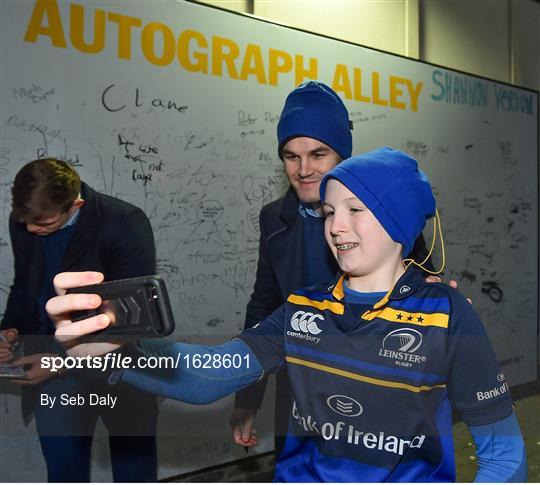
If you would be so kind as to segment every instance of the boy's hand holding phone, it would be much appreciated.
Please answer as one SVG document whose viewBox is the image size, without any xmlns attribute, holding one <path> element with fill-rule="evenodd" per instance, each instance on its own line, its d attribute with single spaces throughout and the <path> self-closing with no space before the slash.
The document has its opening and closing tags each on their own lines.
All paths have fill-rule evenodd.
<svg viewBox="0 0 540 485">
<path fill-rule="evenodd" d="M 104 280 L 104 274 L 97 272 L 67 272 L 56 275 L 53 282 L 58 296 L 54 297 L 47 302 L 46 309 L 50 317 L 56 324 L 55 338 L 66 348 L 67 355 L 85 355 L 98 356 L 115 350 L 122 345 L 116 344 L 79 344 L 79 338 L 104 329 L 110 324 L 110 318 L 104 314 L 98 314 L 86 319 L 75 322 L 71 321 L 71 312 L 83 310 L 95 310 L 101 305 L 102 301 L 98 295 L 92 294 L 65 294 L 68 289 L 87 285 L 98 284 Z"/>
<path fill-rule="evenodd" d="M 103 283 L 103 274 L 98 272 L 69 272 L 58 274 L 53 281 L 58 295 L 47 302 L 46 309 L 56 326 L 55 338 L 66 347 L 68 355 L 79 356 L 98 356 L 115 350 L 137 337 L 163 336 L 168 335 L 174 330 L 174 323 L 165 286 L 160 278 L 155 276 L 142 277 Z M 86 343 L 98 339 L 100 343 Z"/>
</svg>

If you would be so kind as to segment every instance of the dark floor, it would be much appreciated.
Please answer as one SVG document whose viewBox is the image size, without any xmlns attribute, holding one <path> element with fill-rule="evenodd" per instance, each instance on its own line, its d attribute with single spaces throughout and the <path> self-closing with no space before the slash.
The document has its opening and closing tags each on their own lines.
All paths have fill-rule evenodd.
<svg viewBox="0 0 540 485">
<path fill-rule="evenodd" d="M 189 474 L 167 481 L 182 482 L 268 482 L 272 481 L 274 459 L 273 452 L 235 462 L 229 465 L 221 466 Z M 531 396 L 516 399 L 516 412 L 525 440 L 529 470 L 528 475 L 528 482 L 540 482 L 540 393 L 537 392 Z M 456 455 L 457 482 L 473 482 L 476 470 L 475 449 L 472 439 L 465 424 L 461 422 L 454 425 L 454 440 Z"/>
</svg>

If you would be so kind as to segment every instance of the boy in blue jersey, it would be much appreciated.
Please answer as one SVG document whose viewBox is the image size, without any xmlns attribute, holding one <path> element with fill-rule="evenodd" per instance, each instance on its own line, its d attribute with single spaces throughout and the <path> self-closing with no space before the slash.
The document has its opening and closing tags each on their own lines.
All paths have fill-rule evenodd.
<svg viewBox="0 0 540 485">
<path fill-rule="evenodd" d="M 308 482 L 444 482 L 456 480 L 451 422 L 452 406 L 468 425 L 477 446 L 478 470 L 476 481 L 525 481 L 526 467 L 524 444 L 513 410 L 507 383 L 478 316 L 460 293 L 444 284 L 428 284 L 415 266 L 402 261 L 428 219 L 435 214 L 435 202 L 428 180 L 411 157 L 399 151 L 383 148 L 343 161 L 325 176 L 320 186 L 325 216 L 325 238 L 344 273 L 330 285 L 319 285 L 296 291 L 265 321 L 222 346 L 212 347 L 155 341 L 141 348 L 124 347 L 119 353 L 180 356 L 181 369 L 119 370 L 108 376 L 111 385 L 120 379 L 150 392 L 192 403 L 209 403 L 287 365 L 293 402 L 285 445 L 277 459 L 275 481 Z M 80 322 L 70 322 L 67 311 L 99 306 L 99 298 L 80 295 L 65 295 L 49 300 L 48 310 L 57 322 L 57 339 L 66 342 L 110 324 L 105 314 Z M 98 281 L 99 274 L 61 274 L 54 280 L 60 289 Z M 225 362 L 225 356 L 239 355 L 241 365 L 221 365 L 205 370 L 193 365 L 194 354 L 210 355 L 213 362 Z M 99 347 L 73 348 L 67 352 L 100 354 Z"/>
</svg>

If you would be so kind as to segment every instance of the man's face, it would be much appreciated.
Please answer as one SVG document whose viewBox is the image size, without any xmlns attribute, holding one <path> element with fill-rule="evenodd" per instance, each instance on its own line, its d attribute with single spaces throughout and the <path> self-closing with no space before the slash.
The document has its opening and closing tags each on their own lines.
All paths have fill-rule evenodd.
<svg viewBox="0 0 540 485">
<path fill-rule="evenodd" d="M 334 179 L 330 179 L 327 184 L 323 209 L 325 216 L 325 234 L 326 240 L 342 270 L 350 274 L 350 278 L 372 276 L 383 272 L 400 260 L 402 246 L 392 240 L 384 228 L 369 209 L 345 186 L 340 182 Z"/>
<path fill-rule="evenodd" d="M 50 235 L 63 227 L 69 220 L 78 208 L 82 206 L 83 202 L 82 199 L 76 199 L 71 207 L 66 211 L 59 211 L 45 217 L 37 221 L 25 222 L 27 231 L 40 236 Z"/>
<path fill-rule="evenodd" d="M 311 204 L 317 209 L 320 205 L 320 198 L 319 189 L 320 183 L 325 174 L 337 165 L 341 160 L 340 156 L 331 148 L 327 145 L 315 139 L 306 137 L 299 137 L 291 140 L 284 146 L 282 153 L 287 176 L 300 201 Z"/>
<path fill-rule="evenodd" d="M 55 232 L 65 225 L 65 223 L 69 220 L 70 216 L 70 210 L 65 212 L 58 212 L 37 221 L 33 222 L 26 222 L 26 229 L 30 232 L 39 236 L 49 235 Z"/>
</svg>

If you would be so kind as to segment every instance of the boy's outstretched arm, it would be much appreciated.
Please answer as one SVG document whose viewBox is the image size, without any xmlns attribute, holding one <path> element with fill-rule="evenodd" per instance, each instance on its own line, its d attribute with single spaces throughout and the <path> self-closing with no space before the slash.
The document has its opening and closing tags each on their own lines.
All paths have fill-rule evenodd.
<svg viewBox="0 0 540 485">
<path fill-rule="evenodd" d="M 261 378 L 264 372 L 260 363 L 247 344 L 239 339 L 234 339 L 222 345 L 216 346 L 208 346 L 195 344 L 175 343 L 161 339 L 152 339 L 141 343 L 139 348 L 143 351 L 134 368 L 118 372 L 116 376 L 111 376 L 112 381 L 120 379 L 148 392 L 162 396 L 193 404 L 207 404 L 215 401 L 244 387 Z M 154 368 L 145 367 L 148 362 L 159 365 Z"/>
<path fill-rule="evenodd" d="M 133 368 L 115 372 L 110 377 L 110 382 L 121 379 L 149 392 L 163 396 L 195 404 L 209 403 L 236 391 L 260 378 L 263 374 L 262 366 L 248 345 L 241 340 L 235 339 L 220 346 L 208 346 L 169 342 L 162 338 L 142 341 L 137 348 L 132 349 Z M 71 356 L 99 356 L 112 351 L 125 352 L 121 347 L 128 342 L 87 343 L 77 344 L 79 338 L 107 327 L 110 321 L 107 315 L 103 314 L 72 323 L 70 316 L 72 311 L 95 309 L 102 303 L 99 295 L 85 294 L 66 294 L 66 289 L 103 282 L 103 274 L 95 272 L 73 272 L 56 275 L 54 282 L 58 296 L 48 301 L 46 309 L 57 326 L 55 337 L 65 346 L 67 354 Z M 159 364 L 154 368 L 148 365 L 151 359 Z M 163 357 L 160 361 L 155 358 Z"/>
</svg>

